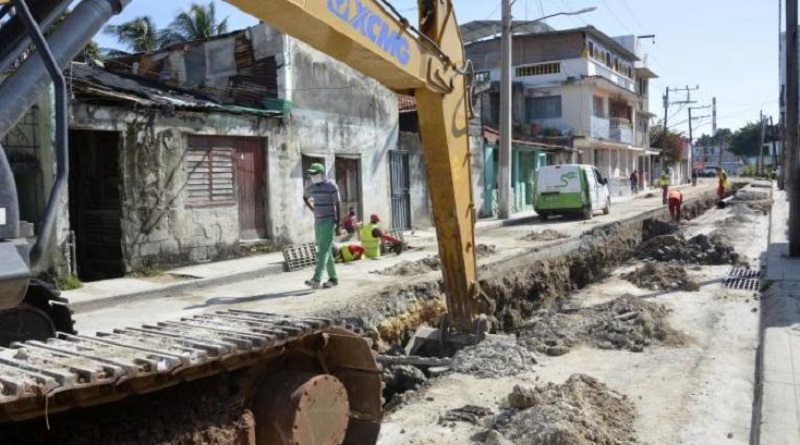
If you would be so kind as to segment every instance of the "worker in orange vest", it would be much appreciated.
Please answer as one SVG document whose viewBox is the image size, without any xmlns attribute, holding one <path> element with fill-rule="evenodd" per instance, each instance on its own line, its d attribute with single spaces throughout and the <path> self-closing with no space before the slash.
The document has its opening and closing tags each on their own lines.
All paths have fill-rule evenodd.
<svg viewBox="0 0 800 445">
<path fill-rule="evenodd" d="M 671 189 L 668 194 L 668 204 L 670 215 L 675 222 L 679 222 L 681 218 L 681 208 L 683 201 L 683 196 L 682 192 L 678 189 Z"/>
</svg>

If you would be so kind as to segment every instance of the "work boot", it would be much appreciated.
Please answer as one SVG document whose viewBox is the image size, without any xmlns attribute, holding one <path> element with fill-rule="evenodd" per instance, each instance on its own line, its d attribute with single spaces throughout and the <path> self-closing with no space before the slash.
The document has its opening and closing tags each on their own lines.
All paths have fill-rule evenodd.
<svg viewBox="0 0 800 445">
<path fill-rule="evenodd" d="M 321 288 L 321 284 L 317 281 L 312 279 L 310 280 L 306 280 L 304 284 L 308 286 L 313 289 L 319 289 Z"/>
<path fill-rule="evenodd" d="M 322 285 L 322 287 L 326 289 L 338 286 L 338 280 L 329 280 Z"/>
</svg>

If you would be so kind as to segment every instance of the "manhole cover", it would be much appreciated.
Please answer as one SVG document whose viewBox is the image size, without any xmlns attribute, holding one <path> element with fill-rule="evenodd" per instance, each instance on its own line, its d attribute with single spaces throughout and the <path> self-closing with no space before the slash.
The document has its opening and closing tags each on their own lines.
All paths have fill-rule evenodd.
<svg viewBox="0 0 800 445">
<path fill-rule="evenodd" d="M 760 285 L 760 271 L 739 267 L 733 267 L 725 281 L 725 287 L 740 290 L 755 291 L 759 289 Z"/>
</svg>

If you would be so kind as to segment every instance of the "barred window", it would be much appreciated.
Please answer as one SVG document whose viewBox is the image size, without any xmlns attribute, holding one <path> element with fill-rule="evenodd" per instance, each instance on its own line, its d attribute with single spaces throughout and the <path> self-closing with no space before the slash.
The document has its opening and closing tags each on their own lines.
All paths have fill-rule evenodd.
<svg viewBox="0 0 800 445">
<path fill-rule="evenodd" d="M 199 136 L 189 136 L 187 152 L 185 158 L 185 164 L 187 172 L 187 181 L 186 188 L 188 195 L 187 203 L 195 205 L 215 205 L 230 204 L 235 202 L 233 161 L 232 163 L 233 147 L 215 146 L 210 138 Z"/>
<path fill-rule="evenodd" d="M 535 76 L 540 75 L 557 74 L 561 72 L 561 62 L 549 62 L 547 63 L 543 63 L 517 67 L 516 70 L 516 76 L 519 77 Z"/>
</svg>

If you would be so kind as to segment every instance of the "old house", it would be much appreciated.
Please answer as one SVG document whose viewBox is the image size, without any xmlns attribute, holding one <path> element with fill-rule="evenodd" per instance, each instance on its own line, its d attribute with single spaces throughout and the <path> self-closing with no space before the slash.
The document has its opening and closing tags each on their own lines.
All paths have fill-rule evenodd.
<svg viewBox="0 0 800 445">
<path fill-rule="evenodd" d="M 370 79 L 298 41 L 263 24 L 207 40 L 179 44 L 160 51 L 105 61 L 103 67 L 73 63 L 69 78 L 74 97 L 71 104 L 70 140 L 72 176 L 69 199 L 60 222 L 59 245 L 63 245 L 70 230 L 74 231 L 78 274 L 87 280 L 115 276 L 149 265 L 169 265 L 223 259 L 238 254 L 240 241 L 267 240 L 280 244 L 313 240 L 313 215 L 302 204 L 306 168 L 313 162 L 324 162 L 329 176 L 338 180 L 345 208 L 352 205 L 360 215 L 378 213 L 391 223 L 389 151 L 396 146 L 398 123 L 396 95 Z M 33 164 L 44 165 L 47 161 L 42 155 Z M 38 197 L 26 197 L 34 208 Z M 50 117 L 37 111 L 40 120 Z M 32 189 L 27 194 L 43 193 Z"/>
</svg>

